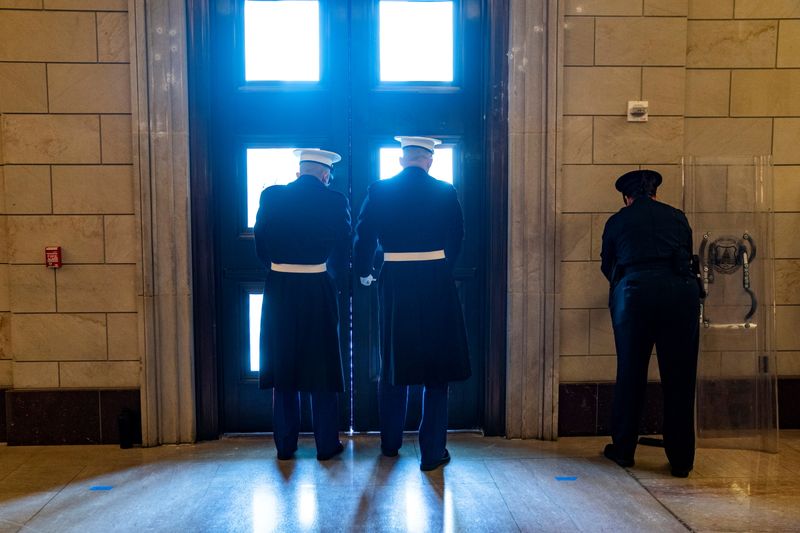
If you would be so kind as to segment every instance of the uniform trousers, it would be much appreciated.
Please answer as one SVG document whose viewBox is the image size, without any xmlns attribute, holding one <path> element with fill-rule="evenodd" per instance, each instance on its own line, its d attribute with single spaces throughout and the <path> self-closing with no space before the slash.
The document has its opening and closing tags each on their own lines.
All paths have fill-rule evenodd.
<svg viewBox="0 0 800 533">
<path fill-rule="evenodd" d="M 447 436 L 447 410 L 448 388 L 447 382 L 442 384 L 428 384 L 424 386 L 421 424 L 419 428 L 419 441 L 421 456 L 422 465 L 438 462 L 444 455 Z M 393 385 L 382 379 L 379 384 L 379 407 L 381 442 L 381 447 L 384 453 L 392 454 L 401 448 L 406 415 L 408 394 L 408 385 Z"/>
<path fill-rule="evenodd" d="M 288 456 L 296 452 L 300 428 L 300 393 L 296 391 L 284 391 L 274 390 L 273 397 L 273 428 L 275 445 L 279 455 Z M 337 393 L 333 392 L 311 392 L 312 419 L 315 441 L 318 455 L 332 455 L 339 445 L 338 426 L 338 404 Z"/>
<path fill-rule="evenodd" d="M 698 288 L 694 278 L 674 274 L 668 269 L 633 272 L 622 278 L 612 292 L 610 305 L 617 355 L 617 377 L 614 391 L 611 428 L 613 442 L 620 458 L 633 459 L 638 437 L 640 417 L 645 398 L 650 355 L 655 344 L 663 392 L 664 414 L 663 430 L 665 450 L 671 467 L 681 469 L 691 469 L 694 461 L 695 445 L 694 409 L 699 330 L 699 305 Z"/>
</svg>

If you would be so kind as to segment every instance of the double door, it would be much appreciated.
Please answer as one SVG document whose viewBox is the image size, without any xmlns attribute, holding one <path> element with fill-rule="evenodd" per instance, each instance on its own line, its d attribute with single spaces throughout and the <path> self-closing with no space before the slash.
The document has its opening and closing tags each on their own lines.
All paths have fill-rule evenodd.
<svg viewBox="0 0 800 533">
<path fill-rule="evenodd" d="M 272 394 L 258 389 L 258 341 L 265 269 L 255 255 L 252 230 L 260 192 L 266 186 L 293 181 L 298 166 L 291 149 L 315 146 L 342 154 L 331 187 L 349 198 L 355 221 L 370 182 L 399 173 L 397 135 L 420 135 L 441 138 L 445 145 L 436 151 L 431 175 L 454 183 L 464 210 L 466 241 L 455 271 L 467 326 L 473 377 L 450 387 L 450 428 L 469 429 L 483 426 L 486 309 L 484 165 L 482 29 L 486 10 L 482 0 L 429 1 L 367 0 L 220 0 L 212 3 L 210 33 L 211 107 L 209 113 L 215 228 L 215 249 L 221 428 L 223 432 L 270 431 Z M 338 277 L 340 334 L 346 390 L 340 397 L 341 430 L 377 430 L 376 380 L 378 369 L 377 287 L 361 287 L 350 273 Z M 413 391 L 409 403 L 408 429 L 418 425 L 419 391 Z"/>
</svg>

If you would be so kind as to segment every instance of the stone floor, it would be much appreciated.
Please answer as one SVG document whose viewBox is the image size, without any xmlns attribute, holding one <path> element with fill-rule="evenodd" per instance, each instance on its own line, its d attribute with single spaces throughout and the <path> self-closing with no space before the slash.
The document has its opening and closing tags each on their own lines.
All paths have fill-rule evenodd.
<svg viewBox="0 0 800 533">
<path fill-rule="evenodd" d="M 346 452 L 328 463 L 316 462 L 312 439 L 303 439 L 295 461 L 277 462 L 270 440 L 254 438 L 226 439 L 194 445 L 125 450 L 110 446 L 34 447 L 0 447 L 0 532 L 191 531 L 549 531 L 800 531 L 800 431 L 783 433 L 779 454 L 717 449 L 699 449 L 695 470 L 687 480 L 670 477 L 662 449 L 639 447 L 636 467 L 625 470 L 599 456 L 606 438 L 564 438 L 556 442 L 516 441 L 465 434 L 450 435 L 448 447 L 454 460 L 442 470 L 426 473 L 419 472 L 417 444 L 410 438 L 396 459 L 381 458 L 376 437 L 345 438 Z"/>
</svg>

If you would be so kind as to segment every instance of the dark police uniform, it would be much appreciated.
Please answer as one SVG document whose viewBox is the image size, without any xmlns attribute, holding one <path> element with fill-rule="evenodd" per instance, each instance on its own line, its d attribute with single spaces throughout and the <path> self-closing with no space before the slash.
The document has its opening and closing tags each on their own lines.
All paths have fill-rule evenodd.
<svg viewBox="0 0 800 533">
<path fill-rule="evenodd" d="M 382 361 L 379 395 L 382 448 L 385 454 L 392 455 L 400 448 L 405 417 L 408 385 L 424 384 L 423 413 L 419 438 L 423 465 L 435 463 L 445 454 L 447 419 L 447 382 L 467 379 L 471 375 L 464 321 L 452 273 L 454 262 L 460 251 L 463 238 L 463 214 L 453 185 L 433 178 L 422 168 L 410 166 L 393 178 L 372 183 L 363 204 L 356 227 L 354 265 L 359 278 L 371 275 L 377 243 L 381 245 L 386 258 L 392 253 L 444 251 L 445 259 L 414 261 L 385 261 L 379 279 L 381 357 Z"/>
<path fill-rule="evenodd" d="M 692 470 L 695 449 L 694 408 L 699 326 L 699 290 L 689 268 L 692 251 L 692 231 L 683 212 L 646 196 L 641 196 L 612 216 L 606 224 L 602 239 L 602 271 L 611 283 L 609 304 L 614 331 L 617 354 L 617 377 L 613 400 L 611 429 L 616 459 L 632 464 L 638 437 L 640 415 L 644 401 L 650 355 L 655 343 L 664 397 L 664 443 L 667 456 L 673 470 Z"/>
<path fill-rule="evenodd" d="M 311 392 L 313 421 L 318 455 L 329 455 L 339 444 L 337 426 L 338 421 L 336 392 L 343 392 L 343 376 L 339 340 L 337 291 L 330 274 L 345 270 L 351 233 L 349 205 L 345 196 L 329 189 L 314 176 L 302 175 L 289 185 L 269 187 L 262 192 L 254 231 L 258 256 L 270 270 L 266 280 L 262 314 L 260 374 L 260 388 L 274 388 L 274 434 L 279 456 L 289 457 L 296 450 L 300 423 L 299 392 Z M 327 263 L 327 273 L 297 273 L 276 271 L 274 265 L 317 265 Z"/>
</svg>

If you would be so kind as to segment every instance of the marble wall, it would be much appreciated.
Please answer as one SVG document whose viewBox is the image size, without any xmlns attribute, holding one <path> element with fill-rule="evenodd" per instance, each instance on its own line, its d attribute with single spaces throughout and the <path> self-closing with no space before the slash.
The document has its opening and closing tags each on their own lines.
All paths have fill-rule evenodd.
<svg viewBox="0 0 800 533">
<path fill-rule="evenodd" d="M 0 388 L 137 388 L 140 383 L 140 364 L 137 318 L 137 258 L 140 253 L 135 221 L 132 144 L 128 0 L 0 0 L 0 182 L 3 193 L 0 218 Z M 65 265 L 57 271 L 44 267 L 44 246 L 61 245 Z"/>
<path fill-rule="evenodd" d="M 646 166 L 661 171 L 666 179 L 659 193 L 661 199 L 676 206 L 680 198 L 680 156 L 774 154 L 777 256 L 776 271 L 778 373 L 783 376 L 800 376 L 800 247 L 791 232 L 800 224 L 800 26 L 800 0 L 564 0 L 564 124 L 561 132 L 563 173 L 561 203 L 562 257 L 560 367 L 560 382 L 613 381 L 615 369 L 613 336 L 606 304 L 608 285 L 599 270 L 600 239 L 606 219 L 622 205 L 619 194 L 612 188 L 615 177 L 627 170 Z M 624 118 L 627 100 L 649 100 L 651 117 L 649 123 L 628 123 Z M 659 376 L 653 363 L 650 377 Z"/>
</svg>

